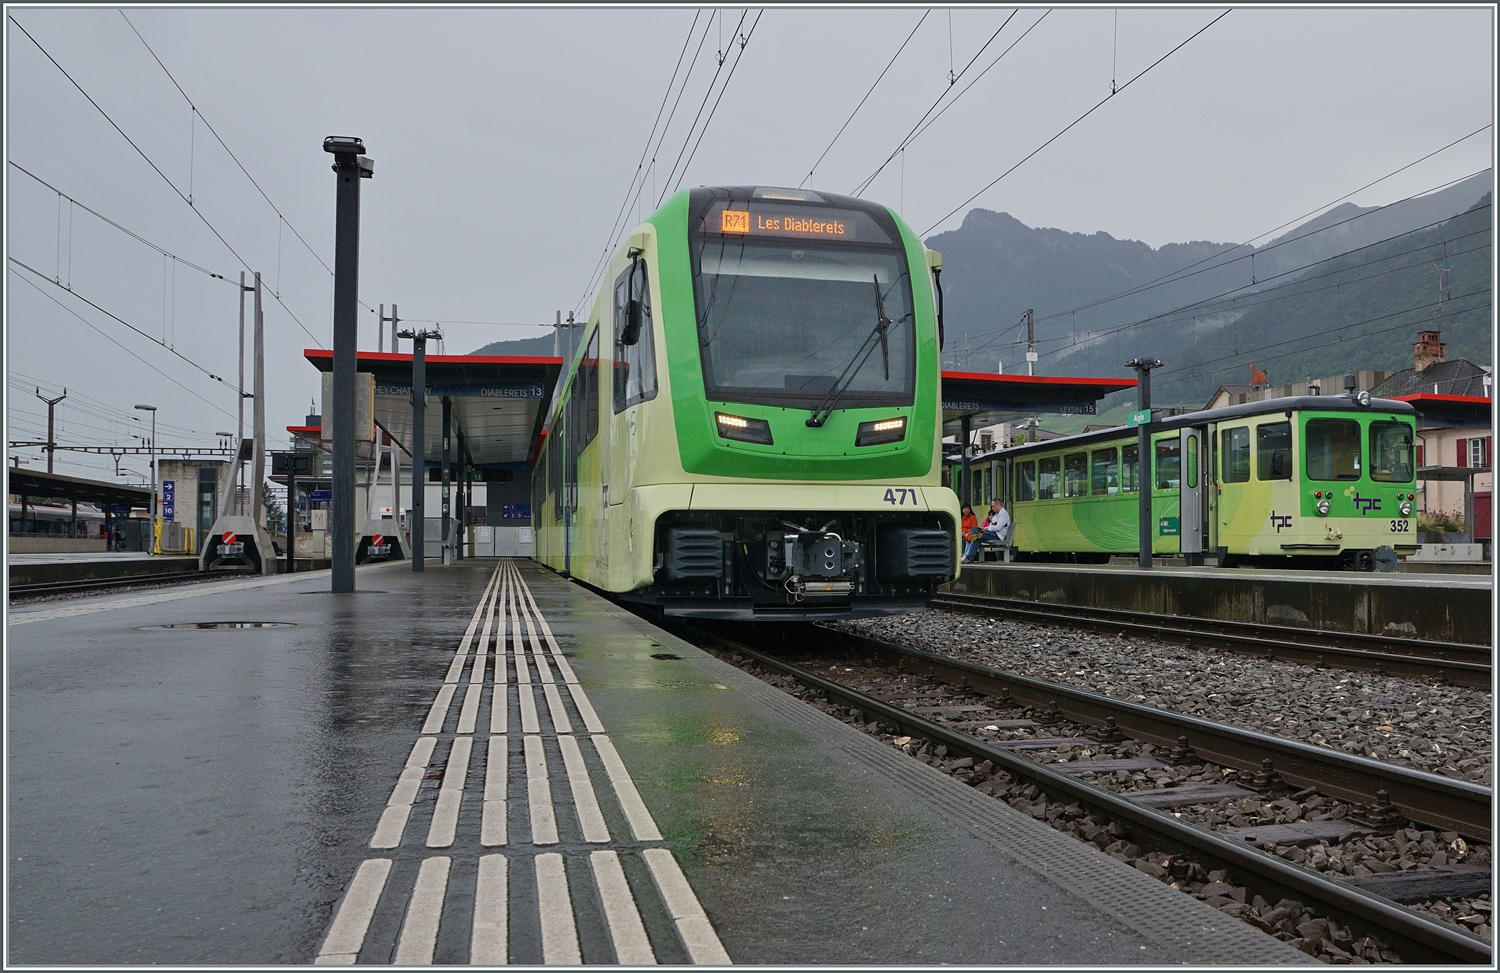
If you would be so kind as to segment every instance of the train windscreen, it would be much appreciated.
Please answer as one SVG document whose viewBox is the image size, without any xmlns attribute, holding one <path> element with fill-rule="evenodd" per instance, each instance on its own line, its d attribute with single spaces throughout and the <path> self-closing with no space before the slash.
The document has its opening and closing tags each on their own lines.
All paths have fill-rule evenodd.
<svg viewBox="0 0 1500 973">
<path fill-rule="evenodd" d="M 915 338 L 912 287 L 905 254 L 866 212 L 806 208 L 800 215 L 784 206 L 776 210 L 758 206 L 737 210 L 714 204 L 693 240 L 698 332 L 706 390 L 709 399 L 815 408 L 842 379 L 841 407 L 898 406 L 913 402 L 915 375 Z"/>
</svg>

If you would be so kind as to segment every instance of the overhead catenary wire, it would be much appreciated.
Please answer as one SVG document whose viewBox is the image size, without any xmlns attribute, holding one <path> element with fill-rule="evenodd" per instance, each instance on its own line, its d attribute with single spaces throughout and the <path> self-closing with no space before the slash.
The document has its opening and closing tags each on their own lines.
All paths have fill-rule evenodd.
<svg viewBox="0 0 1500 973">
<path fill-rule="evenodd" d="M 914 134 L 952 91 L 956 82 L 964 77 L 970 68 L 1017 14 L 1018 8 L 1011 12 L 997 29 L 957 75 L 952 75 L 947 86 L 891 153 L 877 168 L 851 191 L 850 195 L 858 196 L 866 189 L 891 161 L 895 159 L 909 143 Z"/>
<path fill-rule="evenodd" d="M 621 229 L 620 222 L 632 204 L 632 190 L 638 200 L 645 183 L 645 161 L 648 154 L 652 155 L 651 169 L 655 164 L 655 156 L 651 148 L 652 138 L 656 137 L 662 113 L 675 85 L 678 73 L 702 12 L 701 7 L 696 13 L 684 40 L 683 46 L 644 147 L 640 161 L 624 196 L 621 207 L 610 227 L 606 243 L 574 309 L 579 312 L 607 263 L 608 256 L 615 246 Z M 656 140 L 658 152 L 673 118 L 712 23 L 712 16 L 702 35 L 677 96 L 665 125 L 661 127 L 661 137 Z"/>
<path fill-rule="evenodd" d="M 1182 281 L 1194 276 L 1223 268 L 1254 254 L 1263 254 L 1278 247 L 1299 241 L 1412 200 L 1439 191 L 1488 170 L 1482 169 L 1421 190 L 1406 197 L 1368 209 L 1342 220 L 1321 226 L 1300 235 L 1278 240 L 1252 254 L 1241 255 L 1221 263 L 1205 266 L 1207 262 L 1249 245 L 1245 243 L 1223 250 L 1183 267 L 1121 292 L 1067 309 L 1034 318 L 1037 323 L 1068 316 L 1159 287 Z M 1320 264 L 1339 259 L 1391 241 L 1407 234 L 1421 231 L 1451 220 L 1456 216 L 1448 216 L 1427 224 L 1404 230 L 1391 236 L 1354 249 L 1334 254 L 1262 279 L 1259 283 L 1307 270 Z M 1209 299 L 1217 299 L 1240 292 L 1259 293 L 1244 285 L 1238 285 Z M 1134 327 L 1136 322 L 1107 332 L 1087 332 L 1088 340 L 1111 335 L 1117 331 Z M 996 328 L 967 335 L 971 339 L 1001 333 L 1010 325 L 1004 325 Z M 1297 218 L 1251 239 L 1260 239 L 1306 217 Z M 1358 190 L 1313 211 L 1319 212 L 1376 183 L 1370 183 Z M 1409 164 L 1375 182 L 1377 183 L 1410 167 Z M 1444 147 L 1449 148 L 1458 143 L 1461 139 Z M 1043 339 L 1048 343 L 1060 339 Z M 1176 313 L 1180 308 L 1162 314 Z"/>
<path fill-rule="evenodd" d="M 7 160 L 9 165 L 72 204 L 158 253 L 180 264 L 213 278 L 237 285 L 224 275 L 212 271 L 194 262 L 173 253 L 101 213 L 59 189 L 15 162 Z M 71 227 L 69 237 L 71 246 Z"/>
<path fill-rule="evenodd" d="M 59 288 L 113 319 L 147 340 L 163 348 L 215 381 L 230 387 L 230 383 L 195 361 L 182 354 L 166 342 L 153 337 L 139 328 L 102 307 L 70 288 L 64 286 L 49 278 L 42 272 L 10 255 L 7 260 L 54 286 Z"/>
<path fill-rule="evenodd" d="M 247 270 L 251 270 L 250 265 L 209 220 L 144 151 L 129 136 L 98 103 L 46 49 L 11 15 L 6 16 L 85 98 L 160 177 Z M 271 293 L 273 298 L 311 339 L 321 348 L 322 343 L 278 295 Z"/>
<path fill-rule="evenodd" d="M 145 359 L 138 354 L 48 293 L 14 269 L 10 268 L 11 272 L 19 279 L 36 289 L 42 296 L 53 302 L 126 353 L 170 382 L 217 411 L 230 418 L 235 418 L 234 414 L 214 403 Z M 139 331 L 132 326 L 132 330 Z"/>
<path fill-rule="evenodd" d="M 1232 8 L 1226 10 L 1153 62 L 1124 84 L 1101 100 L 964 201 L 943 216 L 922 232 L 924 237 L 1028 161 L 1034 157 L 1123 91 L 1232 12 Z"/>
<path fill-rule="evenodd" d="M 1155 287 L 1172 283 L 1186 276 L 1186 272 L 1218 258 L 1301 222 L 1401 173 L 1490 129 L 1493 123 L 1488 123 L 1475 130 L 1352 191 L 1237 244 L 1151 280 L 1105 297 L 1036 318 L 1037 323 L 1072 314 L 1134 295 Z M 1486 170 L 1482 169 L 1474 173 L 1454 179 L 1399 200 L 1375 208 L 1350 219 L 1379 211 L 1402 202 L 1445 188 Z"/>
<path fill-rule="evenodd" d="M 697 124 L 713 92 L 723 68 L 723 62 L 720 61 L 705 92 L 703 99 L 676 158 L 663 184 L 670 184 L 677 173 L 679 164 L 687 150 L 688 142 L 692 140 L 693 134 L 697 129 Z M 735 29 L 735 34 L 738 34 L 748 13 L 748 8 L 743 11 Z M 662 194 L 656 201 L 655 205 L 659 206 L 665 197 L 666 193 L 665 187 Z"/>
<path fill-rule="evenodd" d="M 735 60 L 714 104 L 703 126 L 683 168 L 673 192 L 680 188 L 684 180 L 699 147 L 716 113 L 718 107 L 729 85 L 760 20 L 764 12 L 763 7 L 757 14 L 756 20 L 752 22 L 749 32 L 741 36 L 739 48 Z"/>
<path fill-rule="evenodd" d="M 803 178 L 798 184 L 799 189 L 811 179 L 816 169 L 831 150 L 871 95 L 909 44 L 917 31 L 931 12 L 931 7 L 924 12 L 905 39 L 858 103 L 835 135 Z M 950 15 L 950 62 L 951 60 L 951 13 Z"/>
</svg>

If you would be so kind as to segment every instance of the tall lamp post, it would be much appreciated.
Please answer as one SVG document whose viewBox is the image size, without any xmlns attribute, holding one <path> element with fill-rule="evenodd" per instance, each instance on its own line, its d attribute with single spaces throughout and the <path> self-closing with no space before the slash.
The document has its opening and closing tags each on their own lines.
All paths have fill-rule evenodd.
<svg viewBox="0 0 1500 973">
<path fill-rule="evenodd" d="M 1137 372 L 1138 379 L 1139 409 L 1144 415 L 1143 421 L 1138 424 L 1138 454 L 1137 477 L 1139 537 L 1138 566 L 1148 570 L 1152 567 L 1155 530 L 1152 511 L 1152 490 L 1155 478 L 1152 464 L 1150 430 L 1151 391 L 1150 384 L 1150 371 L 1163 366 L 1163 362 L 1158 358 L 1133 358 L 1124 364 Z"/>
<path fill-rule="evenodd" d="M 153 405 L 137 404 L 133 408 L 151 413 L 152 431 L 149 443 L 149 451 L 152 474 L 151 507 L 151 532 L 152 536 L 151 553 L 156 554 L 157 520 L 157 470 L 154 453 L 155 443 L 155 428 L 157 407 Z"/>
<path fill-rule="evenodd" d="M 333 451 L 332 592 L 349 594 L 355 591 L 355 442 L 355 412 L 360 191 L 362 180 L 373 176 L 374 162 L 366 156 L 364 143 L 356 137 L 328 136 L 323 143 L 324 150 L 335 157 L 333 168 L 337 179 L 333 326 L 332 413 Z"/>
</svg>

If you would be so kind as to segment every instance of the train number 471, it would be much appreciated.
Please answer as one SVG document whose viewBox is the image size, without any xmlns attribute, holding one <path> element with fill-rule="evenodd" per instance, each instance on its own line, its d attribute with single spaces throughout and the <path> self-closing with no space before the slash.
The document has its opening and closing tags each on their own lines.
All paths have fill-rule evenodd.
<svg viewBox="0 0 1500 973">
<path fill-rule="evenodd" d="M 889 488 L 885 491 L 884 502 L 893 505 L 906 505 L 908 496 L 912 505 L 918 505 L 917 491 L 913 488 Z"/>
</svg>

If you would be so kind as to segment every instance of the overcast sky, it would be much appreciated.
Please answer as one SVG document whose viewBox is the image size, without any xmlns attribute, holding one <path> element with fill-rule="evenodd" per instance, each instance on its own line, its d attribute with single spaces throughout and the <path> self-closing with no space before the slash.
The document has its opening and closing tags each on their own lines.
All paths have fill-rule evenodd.
<svg viewBox="0 0 1500 973">
<path fill-rule="evenodd" d="M 710 9 L 145 9 L 51 9 L 9 5 L 6 27 L 6 341 L 9 440 L 43 438 L 45 409 L 31 390 L 70 395 L 60 408 L 62 443 L 128 444 L 134 403 L 157 404 L 163 445 L 205 445 L 234 424 L 236 288 L 187 264 L 233 280 L 247 267 L 261 272 L 269 291 L 266 314 L 270 444 L 284 449 L 286 425 L 299 422 L 320 387 L 302 349 L 330 344 L 335 183 L 320 142 L 329 133 L 362 136 L 377 169 L 363 187 L 360 295 L 369 306 L 399 304 L 403 319 L 444 322 L 451 354 L 495 340 L 550 333 L 536 324 L 592 302 L 591 275 L 634 176 L 686 39 L 686 85 L 630 220 L 675 186 L 800 183 L 908 36 L 910 41 L 810 178 L 814 188 L 848 193 L 875 171 L 944 92 L 956 102 L 864 190 L 924 231 L 1107 96 L 1223 13 L 1226 8 L 1119 9 L 1016 8 Z M 1484 9 L 1235 9 L 935 229 L 956 227 L 971 206 L 1009 212 L 1026 223 L 1147 241 L 1245 241 L 1329 203 L 1490 123 L 1495 115 L 1494 12 Z M 1495 132 L 1491 129 L 1352 197 L 1361 206 L 1390 202 L 1492 166 Z M 114 460 L 59 454 L 58 471 L 114 478 Z M 17 171 L 17 165 L 184 262 L 170 260 Z M 375 313 L 361 309 L 361 348 L 375 348 Z M 193 364 L 129 330 L 82 298 L 173 347 Z M 186 93 L 185 98 L 132 29 L 131 22 Z M 7 449 L 36 468 L 38 448 Z M 211 124 L 261 191 L 214 138 Z"/>
</svg>

